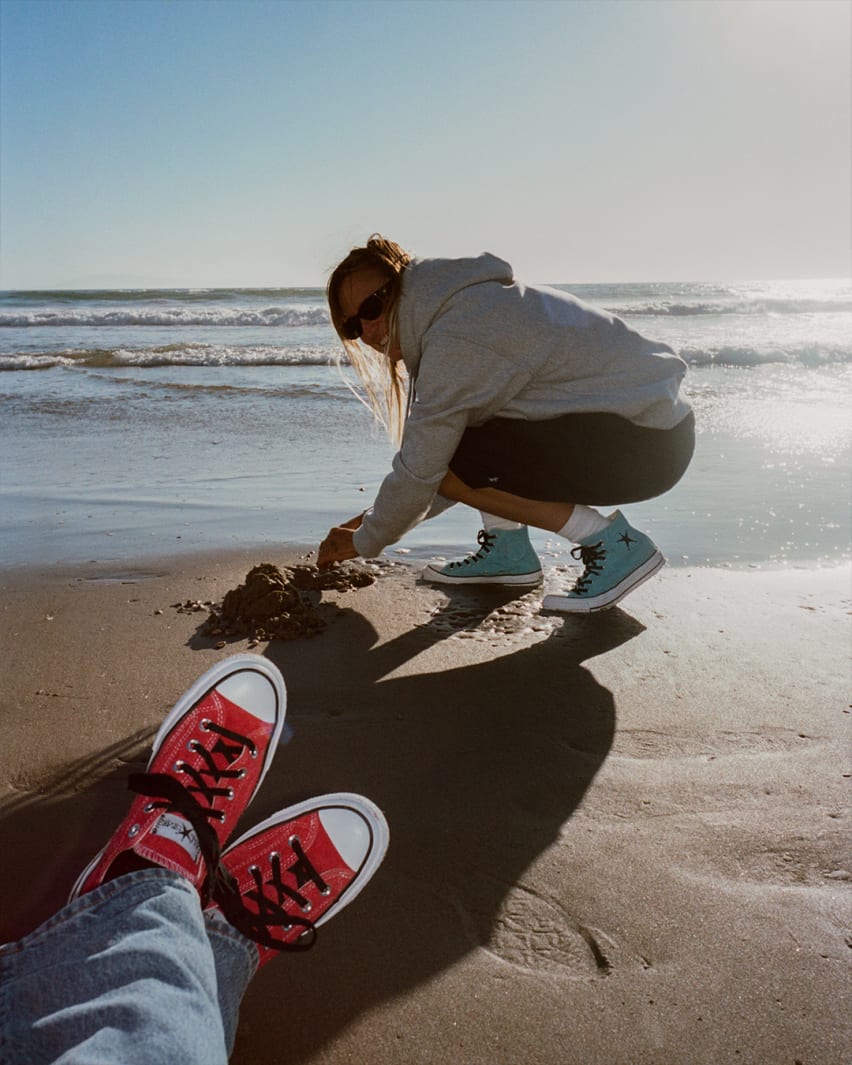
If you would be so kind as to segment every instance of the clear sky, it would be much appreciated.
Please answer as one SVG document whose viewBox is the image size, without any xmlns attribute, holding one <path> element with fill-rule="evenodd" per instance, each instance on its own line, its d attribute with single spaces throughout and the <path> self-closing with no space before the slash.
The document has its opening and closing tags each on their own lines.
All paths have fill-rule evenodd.
<svg viewBox="0 0 852 1065">
<path fill-rule="evenodd" d="M 833 277 L 850 274 L 850 3 L 846 0 L 360 0 L 0 0 L 0 288 L 268 285 L 321 285 L 334 262 L 373 231 L 383 232 L 422 257 L 495 251 L 528 280 L 555 282 Z"/>
</svg>

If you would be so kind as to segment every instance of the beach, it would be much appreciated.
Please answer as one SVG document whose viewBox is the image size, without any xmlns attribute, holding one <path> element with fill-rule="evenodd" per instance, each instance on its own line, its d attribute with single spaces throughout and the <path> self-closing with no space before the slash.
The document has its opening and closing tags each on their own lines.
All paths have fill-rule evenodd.
<svg viewBox="0 0 852 1065">
<path fill-rule="evenodd" d="M 375 583 L 355 591 L 310 593 L 328 627 L 317 637 L 256 646 L 281 668 L 288 686 L 287 739 L 244 822 L 245 827 L 285 805 L 331 790 L 361 791 L 384 809 L 392 834 L 387 859 L 362 896 L 322 930 L 312 952 L 278 958 L 257 976 L 244 1000 L 234 1063 L 514 1063 L 627 1065 L 731 1062 L 836 1065 L 848 1054 L 850 901 L 848 707 L 849 567 L 737 569 L 670 566 L 610 612 L 575 618 L 539 614 L 540 589 L 515 599 L 500 590 L 440 589 L 419 582 L 414 566 L 391 560 L 373 569 Z M 105 841 L 127 806 L 124 777 L 144 764 L 152 736 L 175 699 L 213 662 L 248 645 L 199 635 L 206 612 L 178 612 L 179 602 L 219 600 L 258 561 L 301 563 L 308 548 L 285 552 L 220 551 L 192 556 L 4 570 L 1 617 L 5 684 L 2 724 L 2 941 L 27 933 L 62 903 L 81 868 Z"/>
<path fill-rule="evenodd" d="M 290 693 L 284 741 L 240 832 L 282 807 L 327 792 L 361 792 L 383 808 L 392 832 L 387 859 L 362 896 L 320 931 L 314 950 L 276 960 L 258 975 L 245 998 L 233 1061 L 238 1064 L 490 1065 L 836 1065 L 849 1058 L 852 853 L 849 846 L 850 449 L 852 297 L 848 282 L 683 283 L 568 286 L 682 352 L 698 431 L 695 457 L 684 479 L 664 496 L 626 508 L 627 520 L 653 537 L 670 564 L 613 610 L 581 618 L 543 613 L 542 595 L 567 588 L 581 572 L 567 540 L 532 530 L 545 581 L 529 593 L 430 586 L 418 579 L 424 562 L 474 551 L 480 516 L 461 506 L 415 528 L 379 559 L 356 563 L 375 581 L 351 592 L 304 592 L 326 627 L 311 639 L 255 641 L 201 633 L 208 611 L 258 563 L 306 565 L 330 526 L 369 507 L 394 453 L 334 364 L 337 350 L 320 289 L 0 293 L 0 654 L 5 667 L 0 722 L 0 840 L 8 874 L 0 880 L 0 942 L 24 936 L 62 905 L 73 882 L 125 813 L 127 773 L 144 768 L 153 736 L 176 699 L 213 663 L 248 648 L 280 666 Z"/>
</svg>

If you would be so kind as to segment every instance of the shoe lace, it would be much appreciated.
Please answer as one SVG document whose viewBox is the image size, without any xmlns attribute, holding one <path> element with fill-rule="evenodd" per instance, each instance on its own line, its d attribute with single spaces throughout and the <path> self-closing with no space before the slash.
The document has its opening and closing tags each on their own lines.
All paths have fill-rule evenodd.
<svg viewBox="0 0 852 1065">
<path fill-rule="evenodd" d="M 299 890 L 311 881 L 322 894 L 328 894 L 330 889 L 311 862 L 296 836 L 287 841 L 296 858 L 283 872 L 295 880 L 295 888 L 284 882 L 280 854 L 272 851 L 269 858 L 269 876 L 266 880 L 257 865 L 249 868 L 255 887 L 241 895 L 236 879 L 222 863 L 218 868 L 212 898 L 219 906 L 227 920 L 247 937 L 267 948 L 279 951 L 303 951 L 313 946 L 316 940 L 316 927 L 310 920 L 285 908 L 287 904 L 295 904 L 305 913 L 311 910 L 311 901 Z M 305 929 L 294 942 L 285 942 L 274 938 L 270 929 L 278 927 L 287 933 L 295 926 Z M 246 899 L 255 906 L 256 910 L 248 909 Z"/>
<path fill-rule="evenodd" d="M 157 773 L 131 774 L 128 779 L 128 789 L 153 800 L 148 809 L 177 813 L 187 820 L 195 832 L 210 880 L 220 865 L 221 847 L 218 837 L 210 822 L 224 820 L 225 813 L 212 807 L 216 797 L 231 798 L 233 793 L 231 787 L 219 786 L 222 780 L 235 779 L 244 775 L 244 768 L 230 769 L 243 750 L 248 750 L 253 758 L 257 756 L 257 747 L 250 738 L 206 720 L 201 726 L 204 731 L 214 733 L 217 737 L 209 750 L 197 740 L 190 741 L 190 749 L 201 756 L 206 766 L 199 769 L 185 762 L 179 762 L 176 768 L 192 778 L 194 785 L 184 784 L 171 774 Z M 217 765 L 215 758 L 223 759 L 226 766 Z M 201 897 L 206 900 L 209 891 L 205 888 Z"/>
<path fill-rule="evenodd" d="M 209 750 L 197 740 L 190 741 L 190 749 L 201 756 L 207 767 L 199 769 L 182 761 L 177 767 L 193 779 L 195 786 L 186 786 L 187 792 L 199 792 L 210 807 L 216 797 L 230 797 L 231 788 L 218 786 L 222 780 L 241 778 L 246 773 L 243 768 L 234 769 L 230 768 L 245 748 L 253 758 L 257 758 L 257 749 L 254 743 L 247 737 L 208 721 L 202 723 L 201 727 L 204 731 L 216 733 L 218 737 Z M 227 765 L 223 768 L 215 762 L 216 757 L 224 760 Z M 219 814 L 220 821 L 225 815 Z M 212 787 L 208 784 L 208 780 L 212 781 Z"/>
<path fill-rule="evenodd" d="M 167 774 L 142 773 L 129 775 L 128 788 L 138 794 L 156 800 L 150 804 L 150 809 L 161 809 L 165 812 L 176 812 L 188 821 L 195 832 L 207 871 L 216 870 L 220 863 L 221 849 L 218 836 L 210 823 L 210 819 L 221 820 L 224 815 L 213 808 L 202 806 L 184 785 L 175 778 Z M 206 900 L 208 894 L 202 890 L 202 901 Z"/>
<path fill-rule="evenodd" d="M 496 535 L 483 529 L 477 533 L 477 540 L 480 545 L 479 549 L 465 558 L 461 560 L 454 561 L 449 564 L 451 568 L 458 568 L 478 562 L 490 551 L 496 539 Z"/>
<path fill-rule="evenodd" d="M 584 566 L 584 573 L 576 580 L 571 592 L 581 594 L 587 591 L 593 576 L 601 574 L 606 555 L 603 545 L 600 541 L 589 545 L 578 545 L 571 550 L 571 556 L 582 562 Z"/>
</svg>

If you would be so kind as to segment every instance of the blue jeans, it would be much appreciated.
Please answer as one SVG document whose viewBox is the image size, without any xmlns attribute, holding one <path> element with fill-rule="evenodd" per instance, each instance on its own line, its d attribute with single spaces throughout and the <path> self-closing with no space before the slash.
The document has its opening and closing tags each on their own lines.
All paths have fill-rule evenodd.
<svg viewBox="0 0 852 1065">
<path fill-rule="evenodd" d="M 190 882 L 165 869 L 148 869 L 119 877 L 74 900 L 23 940 L 0 947 L 0 1059 L 4 1065 L 173 1065 L 225 1065 L 233 1047 L 241 999 L 258 966 L 257 947 L 217 914 L 202 911 L 198 894 Z"/>
</svg>

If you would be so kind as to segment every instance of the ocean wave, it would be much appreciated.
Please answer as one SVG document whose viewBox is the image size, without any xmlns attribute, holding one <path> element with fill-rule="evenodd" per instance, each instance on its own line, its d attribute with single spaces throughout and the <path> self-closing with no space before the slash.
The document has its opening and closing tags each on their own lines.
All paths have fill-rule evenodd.
<svg viewBox="0 0 852 1065">
<path fill-rule="evenodd" d="M 618 305 L 606 304 L 606 310 L 621 318 L 640 317 L 692 317 L 730 315 L 763 316 L 773 316 L 838 313 L 849 313 L 852 309 L 852 298 L 815 298 L 765 299 L 740 299 L 712 301 L 688 301 L 654 300 Z"/>
<path fill-rule="evenodd" d="M 784 348 L 776 347 L 724 346 L 710 348 L 699 348 L 685 347 L 680 349 L 679 354 L 690 365 L 698 367 L 714 365 L 745 368 L 771 364 L 783 363 L 792 365 L 815 366 L 852 362 L 852 347 L 829 344 L 814 344 L 805 346 Z"/>
<path fill-rule="evenodd" d="M 341 353 L 333 345 L 280 347 L 271 345 L 235 346 L 188 343 L 153 347 L 68 350 L 53 352 L 28 352 L 0 356 L 0 371 L 46 370 L 55 367 L 75 367 L 91 369 L 128 368 L 149 368 L 173 366 L 204 367 L 322 366 L 336 364 Z M 689 365 L 698 367 L 715 365 L 747 368 L 768 364 L 786 363 L 792 365 L 815 366 L 852 362 L 852 345 L 825 343 L 754 346 L 745 345 L 683 346 L 678 352 Z"/>
<path fill-rule="evenodd" d="M 0 372 L 48 370 L 60 366 L 73 365 L 73 360 L 63 356 L 51 354 L 34 355 L 30 354 L 22 355 L 12 355 L 0 356 Z"/>
<path fill-rule="evenodd" d="M 309 366 L 332 365 L 336 360 L 336 353 L 328 348 L 318 347 L 223 347 L 200 344 L 189 344 L 135 349 L 128 348 L 72 350 L 57 352 L 21 353 L 0 357 L 0 371 L 31 370 L 43 370 L 55 367 L 113 368 L 128 367 L 148 368 L 170 366 L 214 367 L 291 366 Z"/>
<path fill-rule="evenodd" d="M 252 297 L 282 301 L 292 299 L 324 299 L 324 289 L 313 287 L 272 287 L 246 288 L 228 287 L 179 289 L 147 288 L 119 289 L 15 290 L 3 291 L 2 296 L 5 302 L 20 303 L 33 302 L 44 303 L 137 303 L 141 301 L 190 303 L 199 301 L 242 300 Z"/>
<path fill-rule="evenodd" d="M 57 308 L 1 313 L 0 328 L 37 328 L 71 327 L 112 328 L 133 326 L 150 327 L 302 327 L 330 324 L 327 308 L 321 307 L 272 306 L 258 309 L 242 307 L 232 308 L 221 306 L 200 308 L 187 306 L 165 307 L 131 307 L 119 310 L 94 308 L 79 310 Z"/>
<path fill-rule="evenodd" d="M 189 302 L 173 306 L 92 307 L 54 306 L 49 308 L 6 310 L 0 314 L 0 328 L 120 328 L 125 327 L 282 328 L 330 326 L 329 310 L 323 306 L 291 306 L 272 305 L 264 307 L 228 306 L 226 302 L 215 306 L 195 306 Z M 852 312 L 852 298 L 815 299 L 742 299 L 726 301 L 679 301 L 655 299 L 625 303 L 606 302 L 602 305 L 612 314 L 622 318 L 648 317 L 679 318 L 740 315 L 754 318 L 825 314 L 847 314 Z"/>
</svg>

